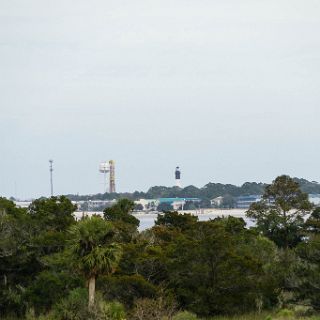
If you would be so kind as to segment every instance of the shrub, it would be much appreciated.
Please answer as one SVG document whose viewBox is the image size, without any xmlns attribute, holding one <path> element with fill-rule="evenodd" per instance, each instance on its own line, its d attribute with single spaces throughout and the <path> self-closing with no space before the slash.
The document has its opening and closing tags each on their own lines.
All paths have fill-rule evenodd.
<svg viewBox="0 0 320 320">
<path fill-rule="evenodd" d="M 25 320 L 59 320 L 52 314 L 54 313 L 49 313 L 45 315 L 40 315 L 37 317 L 33 308 L 29 308 L 31 309 L 28 309 L 25 316 Z M 12 318 L 12 320 L 17 320 L 17 318 Z M 9 319 L 10 318 L 6 319 L 9 320 Z"/>
<path fill-rule="evenodd" d="M 92 309 L 88 310 L 88 294 L 86 289 L 82 288 L 78 288 L 73 290 L 69 293 L 68 297 L 60 301 L 54 308 L 53 314 L 54 312 L 55 319 L 60 320 L 126 320 L 126 315 L 124 307 L 121 303 L 117 302 L 107 302 L 103 301 L 101 293 L 97 292 L 96 299 L 96 304 Z M 55 320 L 51 318 L 47 320 Z"/>
<path fill-rule="evenodd" d="M 27 289 L 26 294 L 26 298 L 30 305 L 34 307 L 36 313 L 43 313 L 47 311 L 56 303 L 60 301 L 63 297 L 67 295 L 68 291 L 66 289 L 67 285 L 71 286 L 72 278 L 65 275 L 53 272 L 47 271 L 42 271 L 36 278 L 32 285 Z"/>
<path fill-rule="evenodd" d="M 312 307 L 304 306 L 295 306 L 293 310 L 296 317 L 307 317 L 311 316 L 314 312 L 313 308 Z"/>
<path fill-rule="evenodd" d="M 100 302 L 100 306 L 99 304 L 101 314 L 103 315 L 100 317 L 104 319 L 102 320 L 125 320 L 126 318 L 126 313 L 124 307 L 121 303 L 117 302 L 112 302 L 108 303 L 104 302 Z"/>
<path fill-rule="evenodd" d="M 149 298 L 154 298 L 156 295 L 156 290 L 155 286 L 139 275 L 127 275 L 117 276 L 111 275 L 113 276 L 103 276 L 99 278 L 97 282 L 97 286 L 103 294 L 104 298 L 108 301 L 112 301 L 116 300 L 124 304 L 128 308 L 132 308 L 134 305 L 134 301 L 138 299 Z"/>
<path fill-rule="evenodd" d="M 138 299 L 135 304 L 135 308 L 133 309 L 133 313 L 130 319 L 135 320 L 155 320 L 172 319 L 173 314 L 175 314 L 176 310 L 176 306 L 173 301 L 164 299 L 162 296 L 157 299 Z"/>
<path fill-rule="evenodd" d="M 277 313 L 277 317 L 284 318 L 284 319 L 289 318 L 293 318 L 294 316 L 294 312 L 291 310 L 287 309 L 283 309 L 281 310 Z"/>
<path fill-rule="evenodd" d="M 68 297 L 62 300 L 54 308 L 54 313 L 57 319 L 66 320 L 78 320 L 89 319 L 89 316 L 87 306 L 88 297 L 87 290 L 83 288 L 78 288 L 73 290 L 69 293 Z"/>
</svg>

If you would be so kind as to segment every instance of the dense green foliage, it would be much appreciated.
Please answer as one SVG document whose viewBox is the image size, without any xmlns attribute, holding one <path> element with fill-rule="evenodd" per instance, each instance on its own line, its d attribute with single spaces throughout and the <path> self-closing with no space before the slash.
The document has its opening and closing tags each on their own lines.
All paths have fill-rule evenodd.
<svg viewBox="0 0 320 320">
<path fill-rule="evenodd" d="M 303 234 L 304 220 L 305 215 L 312 209 L 312 205 L 308 199 L 308 195 L 300 190 L 299 184 L 289 177 L 284 175 L 277 178 L 272 185 L 266 187 L 265 192 L 263 196 L 263 200 L 257 203 L 252 204 L 247 213 L 247 216 L 256 220 L 258 230 L 271 239 L 279 246 L 284 248 L 293 247 L 302 241 Z"/>
<path fill-rule="evenodd" d="M 28 209 L 19 209 L 10 201 L 0 197 L 0 318 L 57 320 L 108 319 L 121 320 L 128 319 L 139 320 L 160 319 L 191 320 L 236 315 L 239 320 L 242 314 L 266 312 L 263 317 L 253 316 L 247 319 L 289 319 L 296 315 L 306 316 L 313 312 L 320 311 L 320 209 L 312 207 L 296 181 L 286 176 L 281 176 L 265 189 L 262 202 L 252 206 L 247 215 L 256 220 L 256 226 L 248 229 L 244 220 L 235 217 L 219 218 L 204 222 L 191 215 L 168 211 L 159 215 L 154 227 L 139 233 L 137 229 L 139 221 L 130 214 L 135 205 L 129 199 L 121 199 L 112 207 L 105 210 L 103 218 L 95 216 L 77 221 L 73 218 L 74 207 L 66 197 L 35 200 Z M 285 309 L 280 312 L 273 311 L 280 308 Z"/>
</svg>

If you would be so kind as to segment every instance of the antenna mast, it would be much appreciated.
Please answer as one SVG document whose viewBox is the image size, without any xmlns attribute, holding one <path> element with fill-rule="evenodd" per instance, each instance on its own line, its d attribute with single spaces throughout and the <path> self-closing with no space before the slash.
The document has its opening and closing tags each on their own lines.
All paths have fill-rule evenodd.
<svg viewBox="0 0 320 320">
<path fill-rule="evenodd" d="M 50 181 L 51 193 L 51 197 L 53 197 L 53 160 L 49 160 L 50 166 L 49 168 L 50 172 Z"/>
</svg>

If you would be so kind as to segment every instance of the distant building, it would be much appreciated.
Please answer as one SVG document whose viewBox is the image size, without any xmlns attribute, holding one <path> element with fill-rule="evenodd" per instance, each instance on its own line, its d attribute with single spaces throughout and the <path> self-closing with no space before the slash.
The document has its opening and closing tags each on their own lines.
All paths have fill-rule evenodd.
<svg viewBox="0 0 320 320">
<path fill-rule="evenodd" d="M 243 209 L 247 209 L 249 208 L 251 204 L 258 202 L 262 200 L 262 196 L 260 195 L 250 195 L 246 196 L 240 196 L 236 198 L 236 208 Z M 320 206 L 320 194 L 309 194 L 309 201 L 315 205 L 316 206 Z M 274 203 L 274 200 L 270 199 L 269 203 L 271 204 Z"/>
<path fill-rule="evenodd" d="M 212 207 L 221 207 L 223 202 L 223 198 L 224 199 L 222 196 L 218 196 L 220 197 L 217 197 L 211 200 L 210 201 Z"/>
<path fill-rule="evenodd" d="M 159 200 L 155 199 L 140 199 L 133 202 L 136 204 L 141 204 L 143 208 L 143 210 L 156 210 L 156 209 L 159 204 Z"/>
<path fill-rule="evenodd" d="M 191 202 L 199 202 L 202 200 L 198 198 L 180 198 L 176 197 L 178 198 L 159 198 L 158 200 L 160 204 L 162 203 L 166 203 L 171 204 L 175 202 L 179 202 L 183 201 L 188 202 L 186 201 Z"/>
<path fill-rule="evenodd" d="M 14 201 L 15 205 L 20 208 L 28 208 L 31 204 L 33 202 L 29 201 Z"/>
<path fill-rule="evenodd" d="M 143 210 L 145 211 L 150 210 L 156 210 L 159 205 L 162 204 L 167 204 L 171 206 L 174 210 L 178 210 L 179 208 L 183 208 L 184 205 L 188 202 L 198 203 L 202 200 L 198 198 L 161 198 L 157 199 L 140 199 L 135 201 L 134 200 L 135 204 L 140 204 L 143 206 Z"/>
<path fill-rule="evenodd" d="M 105 208 L 110 207 L 116 203 L 116 200 L 85 200 L 81 201 L 72 201 L 73 204 L 76 205 L 77 209 L 77 211 L 95 211 L 100 212 L 98 211 L 103 211 Z"/>
<path fill-rule="evenodd" d="M 247 209 L 249 208 L 251 204 L 256 203 L 262 200 L 262 196 L 260 195 L 249 195 L 245 196 L 242 196 L 236 197 L 236 208 L 243 209 Z"/>
<path fill-rule="evenodd" d="M 197 203 L 201 202 L 201 199 L 197 198 L 160 198 L 159 200 L 158 198 L 159 204 L 165 203 L 168 204 L 172 206 L 174 210 L 177 210 L 182 207 L 187 203 L 185 202 L 190 202 Z"/>
</svg>

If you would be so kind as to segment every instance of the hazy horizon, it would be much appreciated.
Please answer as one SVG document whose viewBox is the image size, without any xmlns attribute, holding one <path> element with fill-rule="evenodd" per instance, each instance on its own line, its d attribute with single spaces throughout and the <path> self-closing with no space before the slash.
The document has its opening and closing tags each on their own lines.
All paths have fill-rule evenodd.
<svg viewBox="0 0 320 320">
<path fill-rule="evenodd" d="M 320 107 L 320 5 L 319 1 L 277 0 L 264 1 L 242 0 L 211 1 L 125 0 L 95 1 L 1 0 L 0 5 L 0 112 L 1 155 L 0 160 L 0 196 L 30 198 L 50 195 L 48 159 L 54 159 L 54 193 L 59 194 L 93 194 L 103 191 L 102 175 L 98 171 L 100 161 L 113 159 L 116 163 L 116 191 L 145 191 L 153 185 L 174 186 L 174 170 L 177 165 L 181 167 L 183 185 L 203 186 L 210 181 L 240 185 L 247 181 L 270 183 L 279 174 L 320 181 L 320 153 L 316 149 L 320 134 L 319 125 Z"/>
</svg>

